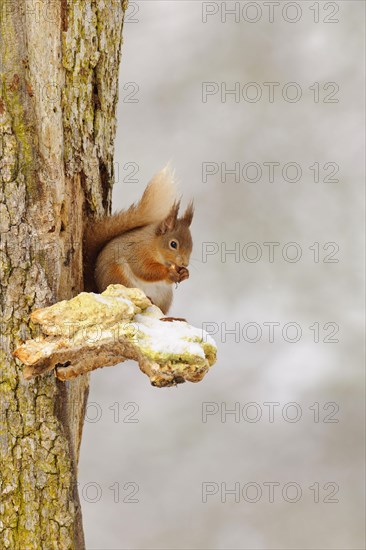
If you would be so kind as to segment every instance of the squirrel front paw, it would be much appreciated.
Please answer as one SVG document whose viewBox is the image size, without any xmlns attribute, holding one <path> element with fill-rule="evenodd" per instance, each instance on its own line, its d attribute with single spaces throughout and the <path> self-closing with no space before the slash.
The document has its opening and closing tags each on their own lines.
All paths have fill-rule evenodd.
<svg viewBox="0 0 366 550">
<path fill-rule="evenodd" d="M 189 272 L 187 268 L 182 266 L 178 266 L 174 264 L 170 266 L 168 274 L 169 280 L 175 283 L 179 283 L 189 278 Z"/>
</svg>

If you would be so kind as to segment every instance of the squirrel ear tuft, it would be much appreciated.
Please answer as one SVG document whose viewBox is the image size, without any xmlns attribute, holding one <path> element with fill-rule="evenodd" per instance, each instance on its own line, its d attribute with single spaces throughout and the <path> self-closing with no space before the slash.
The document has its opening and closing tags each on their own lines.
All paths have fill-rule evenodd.
<svg viewBox="0 0 366 550">
<path fill-rule="evenodd" d="M 184 214 L 181 220 L 185 225 L 190 226 L 192 222 L 194 213 L 194 206 L 193 201 L 190 201 Z"/>
<path fill-rule="evenodd" d="M 157 235 L 162 235 L 168 232 L 168 231 L 172 231 L 176 226 L 179 208 L 180 206 L 180 201 L 176 201 L 173 205 L 168 215 L 158 226 L 156 232 Z"/>
</svg>

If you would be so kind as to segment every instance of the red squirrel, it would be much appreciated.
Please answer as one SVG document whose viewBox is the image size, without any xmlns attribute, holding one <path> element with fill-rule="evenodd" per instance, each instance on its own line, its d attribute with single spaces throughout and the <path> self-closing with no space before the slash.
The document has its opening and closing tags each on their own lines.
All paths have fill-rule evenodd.
<svg viewBox="0 0 366 550">
<path fill-rule="evenodd" d="M 92 222 L 86 227 L 84 241 L 84 275 L 86 290 L 96 290 L 101 293 L 111 284 L 121 284 L 127 287 L 136 287 L 141 289 L 164 314 L 168 312 L 173 296 L 172 287 L 174 283 L 180 283 L 189 277 L 188 266 L 192 249 L 192 240 L 190 228 L 194 213 L 193 202 L 190 202 L 182 217 L 178 217 L 180 201 L 175 198 L 175 191 L 172 174 L 167 167 L 154 176 L 146 188 L 139 202 L 130 206 L 130 208 Z"/>
</svg>

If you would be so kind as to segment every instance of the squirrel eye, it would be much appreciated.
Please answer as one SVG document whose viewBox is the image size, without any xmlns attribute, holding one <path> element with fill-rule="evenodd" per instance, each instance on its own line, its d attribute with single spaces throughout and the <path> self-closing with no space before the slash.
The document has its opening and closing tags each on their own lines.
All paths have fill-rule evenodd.
<svg viewBox="0 0 366 550">
<path fill-rule="evenodd" d="M 173 249 L 177 249 L 178 245 L 177 241 L 173 240 L 171 241 L 170 242 L 170 247 Z"/>
</svg>

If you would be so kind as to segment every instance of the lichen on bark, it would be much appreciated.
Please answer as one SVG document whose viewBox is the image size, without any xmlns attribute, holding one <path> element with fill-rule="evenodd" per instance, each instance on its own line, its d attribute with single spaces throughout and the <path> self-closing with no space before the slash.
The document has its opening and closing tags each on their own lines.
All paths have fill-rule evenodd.
<svg viewBox="0 0 366 550">
<path fill-rule="evenodd" d="M 127 3 L 120 0 L 111 0 L 107 2 L 100 0 L 77 2 L 69 0 L 67 21 L 63 35 L 63 65 L 66 71 L 66 84 L 62 96 L 64 119 L 66 168 L 69 173 L 79 172 L 83 174 L 82 182 L 89 210 L 100 215 L 110 201 L 114 174 L 113 167 L 113 148 L 116 129 L 115 110 L 118 97 L 118 69 L 120 60 L 121 38 L 124 11 L 127 7 Z M 101 195 L 96 195 L 94 182 L 97 177 L 98 181 Z"/>
<path fill-rule="evenodd" d="M 1 430 L 0 434 L 1 470 L 0 486 L 1 490 L 1 547 L 14 549 L 27 548 L 39 548 L 41 542 L 52 548 L 72 548 L 74 539 L 75 503 L 72 494 L 73 466 L 69 443 L 61 423 L 56 414 L 57 388 L 53 380 L 48 379 L 26 386 L 21 379 L 21 371 L 10 358 L 16 342 L 26 334 L 30 334 L 27 324 L 27 316 L 34 305 L 52 301 L 52 293 L 44 269 L 31 258 L 30 245 L 35 229 L 33 222 L 27 211 L 27 176 L 22 170 L 14 168 L 25 160 L 24 151 L 31 149 L 24 146 L 29 137 L 23 128 L 19 131 L 17 117 L 21 117 L 19 107 L 14 119 L 3 95 L 2 112 L 0 119 L 0 147 L 2 153 L 0 199 L 6 218 L 2 220 L 1 247 L 2 268 L 1 279 L 1 325 L 0 329 L 1 347 Z M 7 99 L 12 94 L 8 89 Z"/>
<path fill-rule="evenodd" d="M 63 0 L 59 3 L 21 0 L 1 4 L 0 22 L 2 39 L 0 46 L 0 277 L 0 451 L 1 459 L 0 482 L 0 547 L 13 550 L 56 549 L 84 549 L 84 544 L 79 501 L 76 488 L 76 472 L 84 410 L 88 387 L 88 376 L 64 385 L 49 376 L 27 383 L 23 381 L 22 369 L 11 356 L 20 341 L 37 333 L 29 320 L 30 312 L 36 307 L 43 307 L 62 299 L 68 299 L 82 290 L 82 228 L 84 215 L 91 210 L 100 213 L 108 208 L 113 174 L 112 166 L 118 69 L 125 2 L 113 2 L 114 12 L 107 16 L 105 2 L 97 0 Z M 78 66 L 85 83 L 94 82 L 99 71 L 111 70 L 104 86 L 86 86 L 87 93 L 76 96 L 78 65 L 66 68 L 68 58 L 90 60 Z M 98 17 L 86 22 L 87 10 L 94 11 Z M 110 39 L 102 51 L 103 35 L 107 31 Z M 67 23 L 72 21 L 76 13 L 79 25 L 68 27 Z M 72 126 L 77 123 L 77 141 L 72 138 Z M 84 51 L 90 40 L 96 47 Z M 106 100 L 98 99 L 103 91 Z"/>
</svg>

